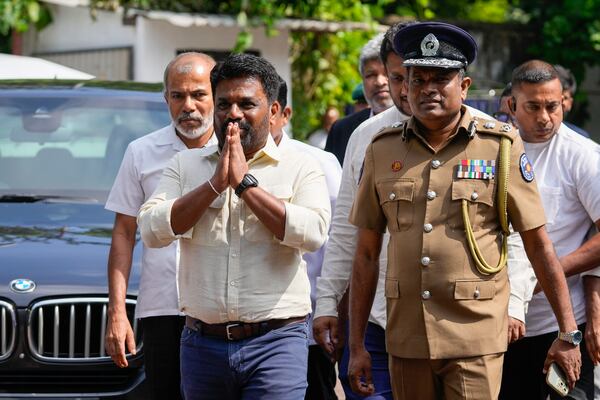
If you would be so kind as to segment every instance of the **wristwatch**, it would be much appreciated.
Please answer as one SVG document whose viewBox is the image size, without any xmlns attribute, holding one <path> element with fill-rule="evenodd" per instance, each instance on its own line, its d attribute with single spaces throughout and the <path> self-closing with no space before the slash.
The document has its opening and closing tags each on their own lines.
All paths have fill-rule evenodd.
<svg viewBox="0 0 600 400">
<path fill-rule="evenodd" d="M 576 346 L 577 346 L 581 343 L 583 336 L 582 337 L 582 332 L 578 330 L 574 330 L 576 331 L 568 332 L 561 332 L 559 331 L 558 335 L 558 339 L 572 344 Z"/>
<path fill-rule="evenodd" d="M 246 174 L 245 174 L 242 180 L 235 190 L 235 194 L 240 198 L 242 194 L 247 188 L 252 187 L 257 187 L 258 185 L 258 180 L 252 175 L 248 173 Z"/>
</svg>

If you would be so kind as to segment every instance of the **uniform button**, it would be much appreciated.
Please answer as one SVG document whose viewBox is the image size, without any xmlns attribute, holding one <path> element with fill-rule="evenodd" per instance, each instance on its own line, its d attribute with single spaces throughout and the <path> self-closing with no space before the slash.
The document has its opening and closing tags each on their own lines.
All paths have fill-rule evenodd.
<svg viewBox="0 0 600 400">
<path fill-rule="evenodd" d="M 395 193 L 390 193 L 389 196 L 389 200 L 394 200 L 396 196 Z"/>
<path fill-rule="evenodd" d="M 440 167 L 441 163 L 440 161 L 436 159 L 437 160 L 432 160 L 431 164 L 434 169 L 436 169 Z"/>
<path fill-rule="evenodd" d="M 231 255 L 233 258 L 237 257 L 237 254 L 236 253 L 232 253 Z"/>
<path fill-rule="evenodd" d="M 231 286 L 235 286 L 235 281 L 231 281 L 230 284 Z"/>
<path fill-rule="evenodd" d="M 430 259 L 429 257 L 425 256 L 426 257 L 422 257 L 421 262 L 421 263 L 423 266 L 427 266 L 429 265 L 431 260 Z"/>
<path fill-rule="evenodd" d="M 433 229 L 433 225 L 428 223 L 424 225 L 424 231 L 427 233 L 431 232 Z"/>
<path fill-rule="evenodd" d="M 428 200 L 432 200 L 436 198 L 437 197 L 437 193 L 434 191 L 428 191 L 427 194 L 427 198 Z"/>
<path fill-rule="evenodd" d="M 479 289 L 476 289 L 474 292 L 474 298 L 477 299 L 480 297 L 480 293 Z"/>
<path fill-rule="evenodd" d="M 477 192 L 473 192 L 471 196 L 472 201 L 473 200 L 477 200 L 479 196 Z"/>
<path fill-rule="evenodd" d="M 430 291 L 426 290 L 424 290 L 421 295 L 421 296 L 423 300 L 427 300 L 430 299 L 431 295 Z"/>
</svg>

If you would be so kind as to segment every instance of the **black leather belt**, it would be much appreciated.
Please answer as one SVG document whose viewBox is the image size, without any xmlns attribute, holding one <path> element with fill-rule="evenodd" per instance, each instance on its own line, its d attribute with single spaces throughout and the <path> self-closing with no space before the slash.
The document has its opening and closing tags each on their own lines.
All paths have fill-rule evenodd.
<svg viewBox="0 0 600 400">
<path fill-rule="evenodd" d="M 302 322 L 306 321 L 306 316 L 300 317 L 294 317 L 286 319 L 273 319 L 265 321 L 253 323 L 241 322 L 233 322 L 218 324 L 208 324 L 198 319 L 186 315 L 186 327 L 195 331 L 204 336 L 215 337 L 231 341 L 241 340 L 262 335 L 272 330 L 281 328 L 290 324 Z"/>
</svg>

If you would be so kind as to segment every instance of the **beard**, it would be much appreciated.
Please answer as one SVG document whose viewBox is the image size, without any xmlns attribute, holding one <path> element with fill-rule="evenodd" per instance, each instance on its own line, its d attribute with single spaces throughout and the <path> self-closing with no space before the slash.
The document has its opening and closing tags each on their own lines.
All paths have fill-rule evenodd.
<svg viewBox="0 0 600 400">
<path fill-rule="evenodd" d="M 210 128 L 213 124 L 213 116 L 211 113 L 208 118 L 204 118 L 199 112 L 188 113 L 183 111 L 177 118 L 175 122 L 175 126 L 178 132 L 183 136 L 188 139 L 192 140 L 197 139 L 203 136 L 209 132 Z M 191 120 L 198 121 L 202 124 L 198 127 L 193 129 L 187 129 L 182 126 L 181 123 L 184 120 Z"/>
</svg>

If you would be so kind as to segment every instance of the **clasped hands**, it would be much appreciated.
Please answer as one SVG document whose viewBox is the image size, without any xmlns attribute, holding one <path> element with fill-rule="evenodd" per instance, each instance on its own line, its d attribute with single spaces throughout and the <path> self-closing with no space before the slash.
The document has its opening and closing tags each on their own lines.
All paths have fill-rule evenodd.
<svg viewBox="0 0 600 400">
<path fill-rule="evenodd" d="M 248 167 L 243 147 L 241 146 L 240 129 L 238 122 L 230 122 L 227 126 L 223 146 L 221 150 L 221 155 L 214 174 L 210 181 L 217 192 L 221 193 L 229 187 L 231 187 L 235 190 L 242 180 L 244 176 L 248 171 Z"/>
</svg>

